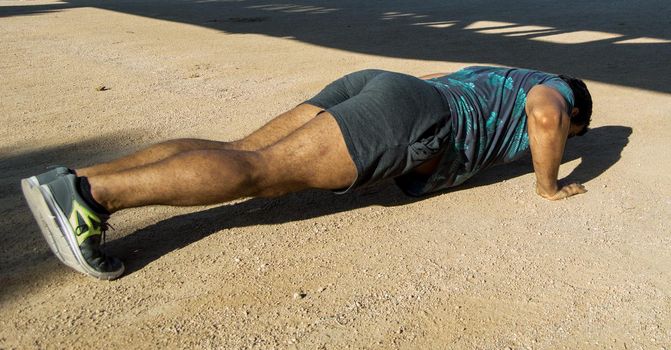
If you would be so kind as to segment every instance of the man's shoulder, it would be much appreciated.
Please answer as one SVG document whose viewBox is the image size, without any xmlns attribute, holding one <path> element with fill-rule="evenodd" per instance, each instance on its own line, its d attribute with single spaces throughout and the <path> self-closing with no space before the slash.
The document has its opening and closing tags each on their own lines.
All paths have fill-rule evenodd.
<svg viewBox="0 0 671 350">
<path fill-rule="evenodd" d="M 555 88 L 544 84 L 540 84 L 533 87 L 528 93 L 526 103 L 526 110 L 529 115 L 533 114 L 540 117 L 544 117 L 553 116 L 558 114 L 560 115 L 564 112 L 568 112 L 569 108 L 570 108 L 568 102 L 563 94 Z"/>
</svg>

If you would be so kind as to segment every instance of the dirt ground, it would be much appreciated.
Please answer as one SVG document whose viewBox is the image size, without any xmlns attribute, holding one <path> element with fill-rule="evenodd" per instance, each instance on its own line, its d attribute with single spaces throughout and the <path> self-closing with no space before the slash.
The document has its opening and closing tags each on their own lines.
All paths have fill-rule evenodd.
<svg viewBox="0 0 671 350">
<path fill-rule="evenodd" d="M 671 158 L 671 67 L 671 10 L 666 1 L 564 2 L 359 1 L 275 3 L 265 1 L 119 0 L 25 1 L 3 0 L 0 9 L 0 349 L 96 348 L 347 349 L 507 349 L 671 349 Z M 187 208 L 151 207 L 120 212 L 111 219 L 108 249 L 126 262 L 127 274 L 112 282 L 97 281 L 66 268 L 51 255 L 20 194 L 19 180 L 54 164 L 81 166 L 106 160 L 168 138 L 193 137 L 226 140 L 239 138 L 310 96 L 342 74 L 365 68 L 383 68 L 417 75 L 455 70 L 470 64 L 521 66 L 584 77 L 594 98 L 593 129 L 585 137 L 570 140 L 560 176 L 585 183 L 589 193 L 554 203 L 535 196 L 530 159 L 487 171 L 461 187 L 424 198 L 408 198 L 388 182 L 340 196 L 323 191 L 310 191 L 270 200 L 254 199 L 218 206 Z"/>
</svg>

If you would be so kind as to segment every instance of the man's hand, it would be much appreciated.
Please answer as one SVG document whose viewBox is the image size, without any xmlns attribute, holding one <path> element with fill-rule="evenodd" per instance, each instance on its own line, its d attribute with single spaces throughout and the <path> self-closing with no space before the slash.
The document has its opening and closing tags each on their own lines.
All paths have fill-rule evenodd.
<svg viewBox="0 0 671 350">
<path fill-rule="evenodd" d="M 553 194 L 543 193 L 541 188 L 537 184 L 536 190 L 538 194 L 544 198 L 551 200 L 558 200 L 567 198 L 574 195 L 586 193 L 587 191 L 583 185 L 578 183 L 572 183 L 561 188 Z"/>
</svg>

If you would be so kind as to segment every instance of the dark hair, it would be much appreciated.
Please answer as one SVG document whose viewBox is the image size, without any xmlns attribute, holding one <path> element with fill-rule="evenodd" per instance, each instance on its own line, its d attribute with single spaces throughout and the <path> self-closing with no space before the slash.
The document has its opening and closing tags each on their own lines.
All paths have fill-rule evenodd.
<svg viewBox="0 0 671 350">
<path fill-rule="evenodd" d="M 592 99 L 589 91 L 586 85 L 582 80 L 564 75 L 560 75 L 558 76 L 569 85 L 573 93 L 575 102 L 575 106 L 579 111 L 576 116 L 571 117 L 571 123 L 578 125 L 583 125 L 586 127 L 576 136 L 580 136 L 587 132 L 591 120 L 592 110 Z"/>
</svg>

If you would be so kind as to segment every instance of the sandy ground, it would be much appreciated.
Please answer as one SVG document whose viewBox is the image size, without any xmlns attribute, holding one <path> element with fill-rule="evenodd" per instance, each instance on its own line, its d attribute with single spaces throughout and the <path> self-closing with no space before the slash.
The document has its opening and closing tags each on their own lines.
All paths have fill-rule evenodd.
<svg viewBox="0 0 671 350">
<path fill-rule="evenodd" d="M 0 349 L 45 348 L 140 348 L 341 349 L 345 348 L 564 349 L 671 349 L 671 176 L 671 127 L 670 10 L 667 2 L 518 2 L 506 5 L 483 2 L 303 2 L 283 4 L 260 1 L 8 1 L 0 2 L 0 344 Z M 52 257 L 20 195 L 19 180 L 54 164 L 81 166 L 109 159 L 167 138 L 196 137 L 224 140 L 238 139 L 347 72 L 373 67 L 419 74 L 453 70 L 472 63 L 522 66 L 584 76 L 595 98 L 593 130 L 583 138 L 570 141 L 560 175 L 586 183 L 588 194 L 553 203 L 534 195 L 530 159 L 485 172 L 462 187 L 422 199 L 407 198 L 388 182 L 341 196 L 315 190 L 270 200 L 251 199 L 221 206 L 186 208 L 150 207 L 122 212 L 112 218 L 109 249 L 126 261 L 128 273 L 117 281 L 101 282 L 71 271 Z"/>
</svg>

